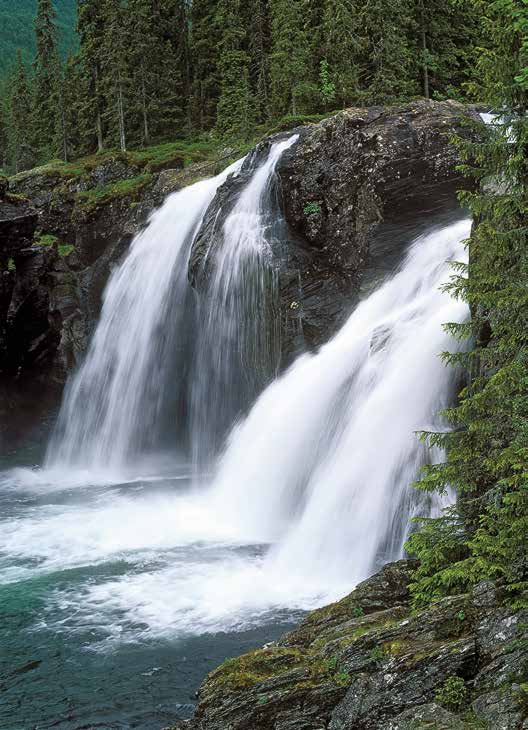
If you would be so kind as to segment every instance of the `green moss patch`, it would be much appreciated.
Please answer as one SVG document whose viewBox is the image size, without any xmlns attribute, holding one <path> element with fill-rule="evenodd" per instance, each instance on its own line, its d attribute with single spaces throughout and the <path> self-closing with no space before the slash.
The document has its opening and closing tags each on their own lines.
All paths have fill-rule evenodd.
<svg viewBox="0 0 528 730">
<path fill-rule="evenodd" d="M 65 258 L 71 254 L 74 250 L 74 246 L 61 240 L 53 234 L 37 231 L 33 243 L 34 246 L 49 248 L 53 248 L 56 247 L 58 254 L 61 258 Z"/>
<path fill-rule="evenodd" d="M 58 247 L 58 253 L 61 258 L 65 258 L 69 256 L 74 250 L 74 246 L 70 244 L 60 244 Z"/>
<path fill-rule="evenodd" d="M 34 176 L 46 176 L 69 180 L 86 177 L 97 168 L 111 162 L 121 162 L 146 173 L 153 173 L 161 169 L 173 166 L 179 168 L 197 162 L 209 160 L 213 161 L 219 152 L 219 143 L 215 141 L 196 141 L 176 140 L 176 141 L 125 152 L 114 150 L 109 150 L 99 154 L 90 155 L 71 162 L 66 163 L 60 160 L 52 160 L 44 165 L 12 176 L 11 180 L 16 183 L 22 182 Z"/>
<path fill-rule="evenodd" d="M 91 189 L 77 194 L 76 199 L 77 206 L 81 208 L 85 212 L 89 212 L 94 210 L 101 206 L 123 198 L 136 198 L 143 189 L 152 182 L 153 178 L 151 174 L 146 173 L 133 178 L 129 178 L 103 186 Z"/>
<path fill-rule="evenodd" d="M 271 647 L 266 649 L 260 649 L 237 658 L 227 660 L 207 678 L 207 684 L 211 690 L 221 687 L 228 687 L 235 690 L 246 689 L 271 678 L 279 677 L 295 670 L 302 670 L 300 677 L 297 672 L 292 678 L 292 689 L 307 686 L 314 686 L 330 683 L 338 687 L 347 687 L 351 680 L 350 675 L 342 670 L 337 656 L 324 658 L 316 651 L 303 651 L 292 648 Z"/>
<path fill-rule="evenodd" d="M 282 674 L 292 669 L 303 665 L 303 654 L 297 649 L 269 648 L 257 650 L 237 658 L 227 660 L 209 676 L 208 683 L 215 685 L 228 686 L 234 689 L 238 689 L 250 687 L 273 676 Z"/>
<path fill-rule="evenodd" d="M 38 232 L 37 233 L 32 244 L 36 246 L 46 247 L 50 248 L 59 243 L 59 240 L 55 235 Z"/>
</svg>

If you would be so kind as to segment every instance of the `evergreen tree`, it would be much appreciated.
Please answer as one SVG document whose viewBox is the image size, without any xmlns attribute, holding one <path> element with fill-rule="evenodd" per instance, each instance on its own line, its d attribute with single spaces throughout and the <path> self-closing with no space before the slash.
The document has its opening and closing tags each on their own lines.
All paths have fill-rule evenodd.
<svg viewBox="0 0 528 730">
<path fill-rule="evenodd" d="M 192 63 L 192 93 L 190 101 L 191 115 L 193 127 L 200 132 L 213 128 L 216 121 L 216 108 L 220 92 L 218 63 L 219 59 L 219 47 L 221 35 L 221 30 L 215 20 L 217 16 L 218 0 L 193 0 L 191 6 L 190 29 L 190 44 Z"/>
<path fill-rule="evenodd" d="M 106 106 L 107 125 L 111 136 L 115 138 L 122 152 L 127 150 L 126 136 L 127 92 L 130 81 L 129 74 L 129 59 L 128 55 L 130 34 L 129 27 L 130 13 L 120 0 L 102 0 L 103 4 L 104 30 L 102 56 L 104 62 L 102 80 L 108 102 Z"/>
<path fill-rule="evenodd" d="M 250 75 L 255 103 L 256 118 L 260 123 L 269 119 L 271 111 L 270 104 L 270 68 L 269 59 L 271 48 L 271 34 L 269 6 L 266 0 L 251 0 L 247 5 L 248 14 L 250 67 Z"/>
<path fill-rule="evenodd" d="M 31 91 L 26 68 L 23 60 L 21 51 L 18 51 L 14 70 L 10 82 L 11 91 L 8 104 L 8 152 L 10 163 L 17 172 L 31 167 L 35 162 L 33 149 L 31 145 L 32 130 L 31 125 Z"/>
<path fill-rule="evenodd" d="M 151 139 L 153 120 L 157 110 L 156 85 L 157 71 L 159 71 L 159 48 L 156 42 L 157 38 L 155 28 L 159 20 L 154 3 L 149 0 L 129 0 L 130 18 L 130 61 L 131 67 L 134 71 L 134 82 L 136 110 L 140 117 L 141 141 L 149 146 Z"/>
<path fill-rule="evenodd" d="M 486 3 L 476 0 L 476 9 L 482 14 L 491 46 L 482 56 L 480 65 L 488 102 L 502 114 L 489 131 L 487 142 L 477 144 L 459 143 L 466 161 L 465 172 L 483 183 L 477 192 L 464 194 L 464 201 L 473 212 L 475 224 L 470 241 L 471 261 L 469 269 L 462 267 L 452 286 L 454 293 L 465 298 L 471 308 L 471 322 L 449 328 L 463 338 L 471 337 L 475 345 L 467 355 L 450 356 L 453 362 L 462 362 L 472 374 L 471 383 L 462 394 L 459 406 L 447 414 L 455 429 L 451 434 L 430 435 L 431 442 L 447 448 L 448 462 L 428 468 L 420 485 L 423 489 L 444 491 L 448 485 L 458 490 L 458 504 L 440 519 L 426 521 L 423 530 L 413 536 L 408 547 L 422 559 L 414 587 L 416 602 L 428 601 L 447 592 L 466 590 L 475 581 L 500 577 L 515 595 L 528 588 L 528 559 L 525 540 L 528 528 L 528 290 L 526 286 L 528 264 L 528 5 L 522 0 L 495 0 Z"/>
<path fill-rule="evenodd" d="M 423 95 L 427 98 L 453 96 L 463 97 L 463 87 L 471 82 L 476 64 L 477 52 L 481 38 L 481 27 L 479 17 L 474 8 L 473 0 L 453 0 L 440 4 L 432 0 L 420 0 L 416 4 L 416 14 L 415 21 L 417 32 L 419 49 L 417 54 L 422 80 Z"/>
<path fill-rule="evenodd" d="M 358 89 L 358 71 L 356 63 L 359 43 L 356 21 L 356 10 L 352 0 L 326 0 L 322 29 L 324 58 L 320 63 L 320 78 L 323 104 L 327 107 L 334 102 L 343 107 L 349 105 L 356 96 Z"/>
<path fill-rule="evenodd" d="M 243 21 L 241 0 L 220 0 L 215 21 L 222 32 L 220 47 L 219 67 L 220 77 L 220 95 L 217 112 L 216 131 L 222 137 L 231 138 L 248 139 L 254 126 L 255 118 L 254 102 L 249 79 L 249 55 L 247 51 L 247 35 Z"/>
<path fill-rule="evenodd" d="M 304 21 L 307 16 L 308 0 L 271 0 L 272 38 L 271 69 L 272 106 L 275 117 L 288 113 L 295 115 L 312 110 L 316 89 L 314 76 L 317 72 L 312 61 L 312 51 L 308 29 Z"/>
<path fill-rule="evenodd" d="M 356 6 L 359 43 L 360 71 L 360 84 L 364 100 L 368 103 L 383 103 L 415 94 L 419 90 L 413 78 L 413 52 L 409 38 L 412 13 L 411 0 L 372 0 L 368 3 L 357 2 Z"/>
<path fill-rule="evenodd" d="M 186 0 L 166 0 L 161 6 L 161 29 L 168 29 L 162 36 L 162 43 L 165 48 L 162 59 L 163 69 L 159 75 L 160 83 L 160 97 L 163 101 L 161 110 L 159 134 L 165 136 L 181 136 L 184 130 L 189 131 L 190 125 L 190 111 L 188 103 L 192 83 L 191 74 L 188 7 Z"/>
<path fill-rule="evenodd" d="M 9 123 L 8 115 L 9 113 L 7 84 L 4 82 L 0 82 L 0 170 L 5 171 L 8 166 L 8 145 Z"/>
<path fill-rule="evenodd" d="M 104 134 L 103 113 L 105 105 L 103 90 L 104 43 L 105 33 L 104 3 L 99 0 L 78 0 L 78 30 L 80 41 L 80 62 L 82 71 L 83 103 L 80 112 L 83 129 L 89 140 L 93 138 L 96 142 L 99 151 L 104 150 Z"/>
<path fill-rule="evenodd" d="M 56 146 L 63 160 L 67 161 L 74 156 L 83 152 L 82 118 L 80 112 L 82 107 L 83 79 L 78 57 L 70 54 L 62 69 L 59 86 L 56 127 Z"/>
<path fill-rule="evenodd" d="M 52 0 L 38 0 L 35 30 L 37 53 L 34 65 L 34 103 L 33 107 L 34 115 L 33 121 L 34 141 L 44 159 L 49 159 L 55 151 L 54 147 L 56 124 L 57 105 L 58 99 L 57 95 L 60 76 L 60 62 L 58 52 L 56 17 Z"/>
</svg>

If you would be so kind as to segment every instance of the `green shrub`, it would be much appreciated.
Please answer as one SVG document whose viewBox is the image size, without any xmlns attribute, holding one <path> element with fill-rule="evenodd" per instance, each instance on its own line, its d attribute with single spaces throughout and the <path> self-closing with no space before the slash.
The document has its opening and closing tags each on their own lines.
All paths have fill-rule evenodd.
<svg viewBox="0 0 528 730">
<path fill-rule="evenodd" d="M 456 711 L 460 709 L 466 702 L 468 692 L 464 680 L 457 676 L 451 676 L 446 679 L 443 686 L 436 691 L 435 698 L 436 702 L 448 709 Z"/>
<path fill-rule="evenodd" d="M 303 210 L 304 214 L 308 217 L 318 215 L 320 214 L 322 209 L 320 204 L 316 202 L 311 202 L 306 204 Z"/>
<path fill-rule="evenodd" d="M 60 244 L 58 247 L 58 253 L 60 257 L 65 258 L 71 253 L 73 252 L 74 248 L 74 246 L 70 244 Z"/>
</svg>

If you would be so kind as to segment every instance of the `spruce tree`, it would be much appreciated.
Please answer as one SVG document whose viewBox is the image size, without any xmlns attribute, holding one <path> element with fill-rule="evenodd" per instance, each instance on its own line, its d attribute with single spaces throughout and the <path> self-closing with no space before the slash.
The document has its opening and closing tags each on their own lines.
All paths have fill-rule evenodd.
<svg viewBox="0 0 528 730">
<path fill-rule="evenodd" d="M 464 171 L 481 184 L 477 192 L 465 193 L 463 199 L 473 212 L 474 226 L 470 241 L 470 266 L 461 269 L 451 288 L 453 293 L 464 298 L 471 307 L 471 320 L 466 325 L 450 325 L 450 330 L 474 343 L 469 353 L 448 358 L 456 364 L 463 364 L 471 374 L 470 385 L 462 392 L 460 404 L 446 415 L 455 429 L 449 434 L 430 434 L 431 442 L 447 449 L 447 462 L 428 468 L 420 485 L 423 489 L 444 491 L 448 486 L 457 490 L 457 505 L 440 519 L 425 521 L 424 528 L 410 539 L 409 548 L 422 559 L 413 588 L 417 602 L 424 602 L 450 592 L 460 592 L 481 579 L 500 578 L 516 597 L 528 588 L 528 560 L 525 541 L 528 528 L 528 290 L 526 286 L 528 269 L 528 5 L 522 0 L 475 1 L 484 21 L 484 31 L 491 43 L 487 52 L 481 55 L 480 69 L 488 102 L 501 114 L 488 131 L 486 142 L 476 143 L 458 142 L 466 161 Z"/>
<path fill-rule="evenodd" d="M 188 7 L 185 0 L 166 0 L 161 7 L 162 45 L 165 49 L 162 56 L 162 68 L 159 75 L 160 87 L 159 95 L 162 100 L 159 135 L 166 137 L 182 136 L 182 132 L 188 132 L 190 127 L 190 112 L 188 104 L 188 100 L 191 89 L 191 69 Z"/>
<path fill-rule="evenodd" d="M 8 95 L 5 82 L 4 83 L 0 82 L 0 170 L 5 171 L 8 165 L 8 130 L 9 126 L 8 121 Z"/>
<path fill-rule="evenodd" d="M 107 123 L 112 139 L 116 141 L 123 152 L 127 149 L 127 133 L 126 129 L 127 103 L 127 93 L 130 82 L 129 49 L 129 26 L 130 16 L 129 9 L 122 4 L 121 0 L 102 0 L 103 7 L 104 27 L 102 54 L 102 80 L 107 99 L 106 110 Z"/>
<path fill-rule="evenodd" d="M 464 88 L 474 79 L 478 49 L 481 44 L 481 29 L 479 16 L 475 11 L 473 0 L 453 0 L 440 4 L 432 0 L 419 0 L 415 6 L 415 26 L 417 30 L 415 42 L 418 46 L 417 56 L 419 63 L 423 94 L 427 98 L 441 98 L 452 96 L 463 98 Z"/>
<path fill-rule="evenodd" d="M 83 101 L 83 76 L 78 57 L 70 54 L 62 69 L 58 94 L 58 102 L 56 126 L 56 146 L 62 158 L 66 161 L 84 152 L 83 145 L 83 120 L 81 112 Z"/>
<path fill-rule="evenodd" d="M 221 29 L 215 21 L 217 16 L 218 0 L 193 0 L 190 12 L 190 44 L 192 64 L 192 93 L 190 101 L 192 125 L 199 132 L 209 130 L 216 124 L 216 108 L 220 92 L 219 71 L 219 48 L 221 36 Z"/>
<path fill-rule="evenodd" d="M 268 120 L 271 112 L 270 103 L 270 68 L 269 59 L 271 48 L 271 21 L 269 11 L 269 3 L 265 0 L 251 0 L 247 4 L 247 20 L 249 32 L 250 75 L 255 103 L 255 109 L 257 120 L 261 122 Z"/>
<path fill-rule="evenodd" d="M 103 89 L 104 48 L 105 30 L 104 3 L 99 0 L 78 0 L 78 30 L 80 41 L 80 52 L 79 56 L 82 71 L 83 103 L 80 112 L 83 122 L 83 130 L 89 140 L 93 137 L 99 151 L 104 150 L 104 128 L 103 115 L 105 104 Z"/>
<path fill-rule="evenodd" d="M 307 0 L 271 0 L 272 35 L 271 72 L 272 104 L 275 117 L 289 113 L 293 115 L 305 113 L 312 110 L 316 93 L 316 71 L 314 67 L 309 29 L 306 24 L 308 5 Z"/>
<path fill-rule="evenodd" d="M 412 9 L 412 0 L 372 0 L 368 4 L 358 0 L 355 4 L 357 19 L 359 45 L 358 50 L 360 61 L 360 84 L 364 100 L 368 103 L 384 103 L 414 95 L 419 89 L 413 77 L 413 52 L 410 40 Z"/>
<path fill-rule="evenodd" d="M 11 91 L 8 102 L 8 155 L 10 164 L 17 173 L 32 166 L 35 161 L 34 153 L 31 143 L 32 134 L 31 121 L 32 115 L 31 90 L 26 68 L 20 49 L 17 54 L 15 67 L 10 80 L 10 87 Z"/>
<path fill-rule="evenodd" d="M 35 24 L 35 32 L 37 52 L 34 68 L 34 114 L 33 125 L 35 145 L 39 148 L 43 159 L 49 159 L 55 151 L 54 147 L 58 96 L 58 89 L 60 77 L 60 64 L 57 43 L 56 16 L 52 0 L 38 0 Z"/>
<path fill-rule="evenodd" d="M 323 103 L 328 107 L 330 102 L 334 102 L 341 107 L 349 105 L 356 96 L 358 91 L 358 69 L 356 64 L 359 42 L 356 15 L 356 9 L 352 0 L 326 0 L 322 26 L 322 41 L 324 58 L 320 62 L 320 74 Z M 333 90 L 333 94 L 324 94 L 325 88 Z"/>
<path fill-rule="evenodd" d="M 215 21 L 221 31 L 219 66 L 220 80 L 220 96 L 217 110 L 216 131 L 222 138 L 248 139 L 254 126 L 255 118 L 254 100 L 249 79 L 249 71 L 250 59 L 247 50 L 248 37 L 243 21 L 241 0 L 220 0 Z"/>
<path fill-rule="evenodd" d="M 154 3 L 150 0 L 129 0 L 130 20 L 130 61 L 134 76 L 133 88 L 135 92 L 133 100 L 135 104 L 135 110 L 140 119 L 140 140 L 147 145 L 151 142 L 152 129 L 158 104 L 156 90 L 156 84 L 157 74 L 160 70 L 159 62 L 160 58 L 159 48 L 155 31 L 155 27 L 159 20 Z"/>
</svg>

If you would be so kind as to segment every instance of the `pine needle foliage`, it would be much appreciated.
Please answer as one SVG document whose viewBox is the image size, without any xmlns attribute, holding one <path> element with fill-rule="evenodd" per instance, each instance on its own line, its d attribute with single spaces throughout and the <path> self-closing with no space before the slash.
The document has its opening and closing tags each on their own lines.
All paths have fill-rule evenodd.
<svg viewBox="0 0 528 730">
<path fill-rule="evenodd" d="M 528 248 L 528 3 L 523 0 L 476 1 L 475 8 L 483 14 L 490 45 L 481 52 L 480 70 L 490 104 L 499 114 L 488 129 L 486 139 L 477 145 L 458 141 L 464 160 L 463 171 L 477 181 L 479 189 L 461 196 L 475 218 L 469 243 L 470 259 L 468 268 L 460 267 L 450 287 L 453 294 L 464 298 L 470 306 L 471 321 L 463 326 L 449 325 L 450 330 L 463 339 L 472 338 L 470 351 L 447 358 L 456 364 L 465 363 L 470 375 L 469 384 L 461 394 L 459 404 L 445 415 L 454 430 L 446 434 L 426 434 L 428 441 L 447 450 L 447 462 L 428 467 L 418 487 L 430 491 L 456 490 L 458 503 L 438 519 L 422 521 L 422 530 L 412 535 L 407 548 L 422 560 L 412 588 L 418 606 L 447 593 L 459 592 L 484 579 L 501 579 L 515 602 L 522 603 L 522 592 L 528 589 Z"/>
</svg>

